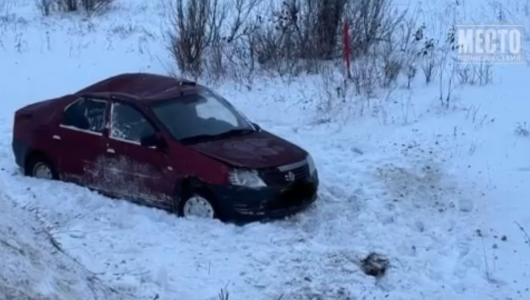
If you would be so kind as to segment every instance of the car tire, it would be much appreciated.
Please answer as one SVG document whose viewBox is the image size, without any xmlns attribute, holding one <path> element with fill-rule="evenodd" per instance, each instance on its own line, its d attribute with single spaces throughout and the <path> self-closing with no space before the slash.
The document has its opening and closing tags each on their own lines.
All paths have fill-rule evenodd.
<svg viewBox="0 0 530 300">
<path fill-rule="evenodd" d="M 208 219 L 218 219 L 219 217 L 218 210 L 214 200 L 213 196 L 206 192 L 200 190 L 196 190 L 185 193 L 179 197 L 180 201 L 178 201 L 177 209 L 177 213 L 179 217 L 196 217 Z"/>
<path fill-rule="evenodd" d="M 54 180 L 58 180 L 58 173 L 55 167 L 51 161 L 46 157 L 42 155 L 32 155 L 28 160 L 26 164 L 25 175 L 33 177 L 43 179 Z"/>
</svg>

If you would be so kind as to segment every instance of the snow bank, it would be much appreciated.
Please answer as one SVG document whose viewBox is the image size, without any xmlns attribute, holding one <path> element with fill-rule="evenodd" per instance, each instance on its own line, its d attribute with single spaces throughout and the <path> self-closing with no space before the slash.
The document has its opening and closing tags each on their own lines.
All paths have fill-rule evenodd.
<svg viewBox="0 0 530 300">
<path fill-rule="evenodd" d="M 90 272 L 63 251 L 62 247 L 54 237 L 53 231 L 39 216 L 37 210 L 30 207 L 23 207 L 19 205 L 4 193 L 0 193 L 0 256 L 1 260 L 0 275 L 0 300 L 51 300 L 110 299 L 126 299 L 115 290 L 107 286 L 98 279 L 96 275 Z"/>
</svg>

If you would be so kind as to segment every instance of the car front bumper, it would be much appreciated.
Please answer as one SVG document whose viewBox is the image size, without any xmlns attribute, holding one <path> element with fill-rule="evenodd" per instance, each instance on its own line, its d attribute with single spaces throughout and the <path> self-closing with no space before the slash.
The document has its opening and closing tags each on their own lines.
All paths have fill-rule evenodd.
<svg viewBox="0 0 530 300">
<path fill-rule="evenodd" d="M 313 176 L 303 181 L 293 183 L 289 185 L 280 187 L 276 186 L 258 188 L 254 188 L 234 186 L 218 186 L 213 188 L 218 204 L 219 214 L 221 218 L 227 221 L 241 222 L 264 221 L 284 218 L 304 210 L 316 201 L 319 182 L 318 175 L 316 172 Z"/>
</svg>

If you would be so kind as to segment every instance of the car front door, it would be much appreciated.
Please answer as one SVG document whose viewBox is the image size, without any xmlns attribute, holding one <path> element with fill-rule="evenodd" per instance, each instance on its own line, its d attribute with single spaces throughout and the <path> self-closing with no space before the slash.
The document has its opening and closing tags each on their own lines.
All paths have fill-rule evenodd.
<svg viewBox="0 0 530 300">
<path fill-rule="evenodd" d="M 81 97 L 64 108 L 60 123 L 53 137 L 57 145 L 59 160 L 58 164 L 61 171 L 61 176 L 63 180 L 77 183 L 85 186 L 92 187 L 96 186 L 100 177 L 98 173 L 98 161 L 104 153 L 104 135 L 106 112 L 109 105 L 106 100 L 87 97 Z"/>
<path fill-rule="evenodd" d="M 106 177 L 117 195 L 135 200 L 146 201 L 148 205 L 163 207 L 171 205 L 175 186 L 173 170 L 168 164 L 169 160 L 165 149 L 159 149 L 142 146 L 140 142 L 142 137 L 153 135 L 157 130 L 153 123 L 139 110 L 132 104 L 113 101 L 110 113 L 110 120 L 109 137 L 105 145 L 107 161 L 106 168 Z"/>
</svg>

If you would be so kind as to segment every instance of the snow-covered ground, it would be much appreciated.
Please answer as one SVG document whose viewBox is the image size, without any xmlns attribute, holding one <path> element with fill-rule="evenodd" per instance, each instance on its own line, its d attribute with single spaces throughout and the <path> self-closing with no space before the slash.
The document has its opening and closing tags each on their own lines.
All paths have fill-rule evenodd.
<svg viewBox="0 0 530 300">
<path fill-rule="evenodd" d="M 314 110 L 329 89 L 321 76 L 297 78 L 288 83 L 279 79 L 258 80 L 249 88 L 233 83 L 219 84 L 216 88 L 262 127 L 300 144 L 314 155 L 322 180 L 318 206 L 289 220 L 240 227 L 212 221 L 179 219 L 166 213 L 107 198 L 71 184 L 42 181 L 23 177 L 16 168 L 11 151 L 12 114 L 19 106 L 74 91 L 94 81 L 124 71 L 144 71 L 164 73 L 167 56 L 160 34 L 164 6 L 157 1 L 121 1 L 117 10 L 94 19 L 80 21 L 81 16 L 53 16 L 44 18 L 37 14 L 33 0 L 13 0 L 0 5 L 0 167 L 0 295 L 0 299 L 16 299 L 6 292 L 16 288 L 37 294 L 56 293 L 59 299 L 95 299 L 91 281 L 98 277 L 100 299 L 127 299 L 127 291 L 135 294 L 129 299 L 216 299 L 221 288 L 228 289 L 231 299 L 332 299 L 500 299 L 526 299 L 530 298 L 530 241 L 524 230 L 530 230 L 530 103 L 528 99 L 530 71 L 526 65 L 494 66 L 494 83 L 484 86 L 464 86 L 457 88 L 450 109 L 440 109 L 438 85 L 426 86 L 420 84 L 409 90 L 400 88 L 366 106 L 364 116 L 354 107 L 347 120 L 323 122 Z M 359 269 L 359 260 L 373 250 L 389 256 L 392 265 L 386 276 L 380 279 L 367 276 Z M 461 18 L 471 20 L 490 11 L 478 9 L 467 1 L 456 8 Z M 59 253 L 44 233 L 48 228 L 63 251 Z M 443 10 L 424 4 L 423 13 Z"/>
<path fill-rule="evenodd" d="M 0 256 L 2 264 L 0 271 L 0 300 L 55 300 L 80 299 L 81 295 L 88 299 L 132 299 L 126 289 L 115 289 L 109 286 L 76 260 L 64 252 L 62 245 L 54 236 L 53 226 L 40 217 L 38 208 L 33 206 L 20 206 L 17 200 L 11 198 L 3 193 L 0 196 L 0 219 L 2 223 L 0 227 Z M 3 182 L 1 191 L 5 189 Z"/>
</svg>

